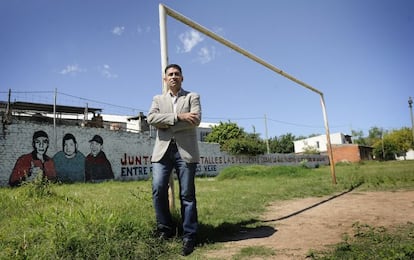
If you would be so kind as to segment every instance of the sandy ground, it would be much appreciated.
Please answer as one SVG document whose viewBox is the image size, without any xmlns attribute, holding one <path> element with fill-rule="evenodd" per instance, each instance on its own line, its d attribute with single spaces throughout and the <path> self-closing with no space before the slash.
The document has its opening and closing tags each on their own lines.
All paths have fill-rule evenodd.
<svg viewBox="0 0 414 260">
<path fill-rule="evenodd" d="M 359 192 L 355 190 L 333 196 L 309 198 L 277 202 L 269 206 L 266 212 L 261 218 L 263 225 L 258 228 L 244 230 L 227 242 L 223 242 L 223 249 L 207 252 L 206 257 L 210 259 L 230 259 L 244 247 L 259 246 L 273 249 L 276 253 L 272 258 L 267 257 L 266 259 L 305 259 L 310 249 L 319 250 L 342 241 L 343 233 L 353 234 L 353 224 L 357 222 L 377 227 L 381 226 L 388 227 L 409 222 L 414 222 L 414 191 L 378 192 Z"/>
</svg>

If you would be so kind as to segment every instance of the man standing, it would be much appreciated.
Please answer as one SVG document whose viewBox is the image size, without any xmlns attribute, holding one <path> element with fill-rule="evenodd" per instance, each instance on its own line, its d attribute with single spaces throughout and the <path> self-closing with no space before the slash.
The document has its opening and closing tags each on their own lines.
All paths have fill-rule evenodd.
<svg viewBox="0 0 414 260">
<path fill-rule="evenodd" d="M 198 223 L 195 189 L 195 177 L 196 167 L 199 160 L 199 154 L 196 130 L 201 120 L 201 108 L 199 95 L 193 92 L 188 92 L 181 88 L 183 80 L 182 70 L 180 66 L 176 64 L 170 64 L 165 69 L 164 81 L 167 87 L 167 92 L 161 95 L 154 96 L 151 107 L 148 114 L 147 122 L 158 130 L 152 157 L 153 169 L 153 173 L 152 192 L 157 224 L 157 230 L 161 238 L 172 238 L 175 234 L 175 229 L 169 207 L 168 193 L 170 174 L 174 168 L 178 178 L 180 195 L 181 213 L 183 232 L 183 255 L 188 255 L 192 253 L 195 246 Z"/>
</svg>

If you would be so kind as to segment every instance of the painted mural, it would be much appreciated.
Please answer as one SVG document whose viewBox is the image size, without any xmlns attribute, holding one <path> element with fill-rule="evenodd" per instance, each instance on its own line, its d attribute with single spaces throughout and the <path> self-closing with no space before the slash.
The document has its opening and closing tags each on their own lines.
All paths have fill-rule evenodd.
<svg viewBox="0 0 414 260">
<path fill-rule="evenodd" d="M 112 170 L 111 164 L 102 150 L 103 146 L 103 138 L 99 135 L 94 135 L 92 139 L 89 141 L 90 145 L 91 151 L 86 157 L 85 162 L 85 180 L 88 182 L 97 182 L 112 179 L 114 179 L 114 174 Z"/>
<path fill-rule="evenodd" d="M 33 133 L 32 143 L 33 151 L 27 154 L 25 154 L 19 157 L 16 162 L 9 179 L 9 186 L 19 186 L 22 182 L 27 181 L 31 181 L 35 179 L 37 175 L 43 172 L 44 176 L 50 180 L 56 180 L 56 171 L 54 161 L 46 154 L 49 146 L 49 138 L 46 132 L 42 131 L 37 131 Z"/>
<path fill-rule="evenodd" d="M 3 131 L 3 137 L 0 137 L 0 186 L 18 186 L 25 182 L 31 181 L 42 172 L 47 179 L 61 183 L 92 182 L 100 182 L 108 180 L 126 181 L 147 180 L 152 176 L 151 154 L 154 144 L 154 139 L 148 134 L 140 134 L 102 129 L 84 128 L 68 126 L 60 126 L 56 128 L 46 125 L 16 121 L 16 123 L 7 126 L 7 131 Z M 197 166 L 197 176 L 217 176 L 223 168 L 233 165 L 253 164 L 268 165 L 305 165 L 309 167 L 316 167 L 320 165 L 329 165 L 328 156 L 316 155 L 272 154 L 254 156 L 230 155 L 219 150 L 219 144 L 204 143 L 200 142 L 200 160 Z"/>
<path fill-rule="evenodd" d="M 90 153 L 86 156 L 78 150 L 78 144 L 74 135 L 70 133 L 64 135 L 62 141 L 62 150 L 57 152 L 52 158 L 46 154 L 49 146 L 49 139 L 48 134 L 41 130 L 34 133 L 32 141 L 33 151 L 18 158 L 9 179 L 9 186 L 18 186 L 25 182 L 33 181 L 37 175 L 43 173 L 44 177 L 52 181 L 57 181 L 63 183 L 86 182 L 99 182 L 107 180 L 114 179 L 114 175 L 111 164 L 107 158 L 103 150 L 103 138 L 99 135 L 94 135 L 90 142 Z"/>
<path fill-rule="evenodd" d="M 57 180 L 64 183 L 81 182 L 85 181 L 85 155 L 78 150 L 78 145 L 75 137 L 72 133 L 68 133 L 63 136 L 62 142 L 62 150 L 58 152 L 53 156 L 53 160 L 55 164 L 57 176 Z"/>
</svg>

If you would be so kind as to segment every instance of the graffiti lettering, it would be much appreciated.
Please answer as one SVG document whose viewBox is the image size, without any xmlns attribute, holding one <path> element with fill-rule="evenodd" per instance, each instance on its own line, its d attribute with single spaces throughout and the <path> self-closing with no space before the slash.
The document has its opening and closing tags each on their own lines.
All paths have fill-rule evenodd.
<svg viewBox="0 0 414 260">
<path fill-rule="evenodd" d="M 152 167 L 142 166 L 136 166 L 134 167 L 121 167 L 121 177 L 135 176 L 148 175 L 151 171 L 152 173 Z"/>
<path fill-rule="evenodd" d="M 142 164 L 146 165 L 150 164 L 150 156 L 140 156 L 134 155 L 136 156 L 128 155 L 125 152 L 123 158 L 121 158 L 121 164 L 124 165 L 142 165 Z"/>
<path fill-rule="evenodd" d="M 204 165 L 203 168 L 204 166 L 204 171 L 210 172 L 211 171 L 217 171 L 217 165 Z"/>
</svg>

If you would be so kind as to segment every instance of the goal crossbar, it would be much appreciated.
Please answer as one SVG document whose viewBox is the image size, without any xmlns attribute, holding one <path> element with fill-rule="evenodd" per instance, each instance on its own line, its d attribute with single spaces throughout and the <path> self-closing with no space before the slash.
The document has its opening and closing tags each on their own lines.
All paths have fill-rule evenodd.
<svg viewBox="0 0 414 260">
<path fill-rule="evenodd" d="M 334 166 L 332 146 L 330 139 L 330 134 L 325 102 L 323 93 L 319 90 L 300 80 L 285 72 L 271 64 L 245 50 L 233 43 L 220 36 L 172 9 L 163 4 L 159 4 L 160 40 L 161 53 L 162 77 L 163 75 L 163 69 L 168 65 L 168 52 L 166 19 L 167 15 L 172 17 L 182 23 L 206 35 L 228 47 L 241 54 L 271 70 L 313 92 L 317 93 L 320 97 L 320 101 L 321 103 L 327 140 L 328 157 L 329 157 L 332 181 L 333 184 L 336 184 L 335 166 Z M 166 91 L 164 84 L 163 86 L 163 91 Z"/>
</svg>

